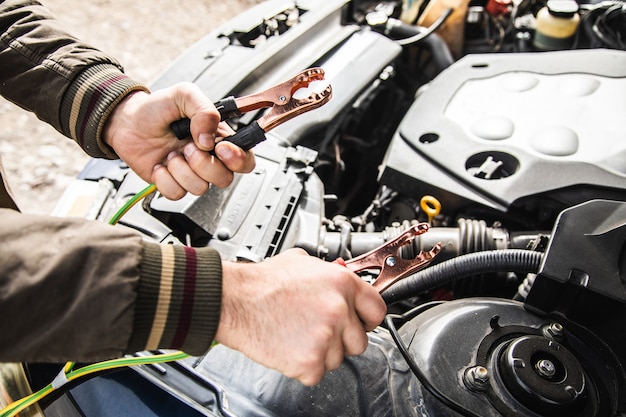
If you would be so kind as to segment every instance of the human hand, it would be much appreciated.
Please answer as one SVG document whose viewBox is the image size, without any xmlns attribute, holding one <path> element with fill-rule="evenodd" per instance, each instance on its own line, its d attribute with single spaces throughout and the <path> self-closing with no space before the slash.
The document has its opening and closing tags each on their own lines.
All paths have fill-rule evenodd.
<svg viewBox="0 0 626 417">
<path fill-rule="evenodd" d="M 374 288 L 346 268 L 335 263 L 326 262 L 308 255 L 302 249 L 290 249 L 263 262 L 257 263 L 237 263 L 223 262 L 222 311 L 216 338 L 218 342 L 241 352 L 262 365 L 278 370 L 286 376 L 295 378 L 306 385 L 314 385 L 321 381 L 326 371 L 337 369 L 341 364 L 345 355 L 359 355 L 366 349 L 368 342 L 366 332 L 374 329 L 383 319 L 386 312 L 386 306 L 382 298 Z"/>
<path fill-rule="evenodd" d="M 256 166 L 253 151 L 245 151 L 228 141 L 218 142 L 223 138 L 234 133 L 226 123 L 220 123 L 220 115 L 212 103 L 197 86 L 191 83 L 181 83 L 149 94 L 143 92 L 134 92 L 115 107 L 104 128 L 103 139 L 131 169 L 147 182 L 153 182 L 164 197 L 176 200 L 181 198 L 188 192 L 197 195 L 204 194 L 211 183 L 219 187 L 225 187 L 232 182 L 234 172 L 248 173 Z M 179 141 L 169 127 L 171 123 L 183 117 L 190 117 L 193 140 Z M 214 149 L 217 158 L 208 152 Z"/>
</svg>

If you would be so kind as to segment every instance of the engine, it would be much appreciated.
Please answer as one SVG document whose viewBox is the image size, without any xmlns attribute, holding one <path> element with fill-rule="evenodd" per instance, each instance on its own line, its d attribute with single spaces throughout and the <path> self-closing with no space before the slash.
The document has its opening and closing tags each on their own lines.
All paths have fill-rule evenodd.
<svg viewBox="0 0 626 417">
<path fill-rule="evenodd" d="M 203 356 L 161 365 L 139 367 L 89 379 L 46 406 L 46 415 L 161 415 L 250 416 L 626 416 L 626 131 L 621 116 L 626 113 L 626 62 L 623 2 L 585 4 L 569 1 L 492 0 L 463 2 L 301 1 L 268 0 L 206 36 L 169 67 L 154 84 L 153 90 L 181 81 L 194 81 L 213 101 L 229 95 L 241 96 L 270 86 L 307 67 L 321 66 L 333 88 L 333 99 L 324 106 L 275 128 L 255 150 L 257 165 L 253 173 L 237 176 L 231 186 L 173 202 L 155 194 L 130 210 L 119 223 L 140 231 L 147 240 L 217 248 L 225 259 L 256 262 L 295 246 L 323 259 L 351 258 L 377 247 L 420 221 L 432 226 L 403 253 L 407 258 L 440 242 L 443 249 L 431 266 L 391 286 L 383 295 L 390 308 L 385 323 L 369 335 L 369 347 L 363 355 L 349 358 L 315 387 L 306 387 L 219 345 Z M 61 199 L 57 215 L 75 214 L 104 221 L 146 185 L 120 161 L 91 161 Z M 248 113 L 232 122 L 233 129 L 246 126 L 263 113 Z M 562 31 L 552 31 L 555 18 Z"/>
</svg>

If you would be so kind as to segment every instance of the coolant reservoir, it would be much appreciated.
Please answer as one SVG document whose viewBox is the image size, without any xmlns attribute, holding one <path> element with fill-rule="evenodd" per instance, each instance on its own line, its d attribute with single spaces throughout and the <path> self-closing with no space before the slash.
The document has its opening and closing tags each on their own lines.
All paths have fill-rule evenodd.
<svg viewBox="0 0 626 417">
<path fill-rule="evenodd" d="M 569 48 L 579 25 L 580 17 L 578 13 L 578 3 L 574 0 L 549 0 L 544 7 L 539 10 L 536 17 L 536 31 L 533 43 L 538 48 L 544 50 L 557 50 Z"/>
</svg>

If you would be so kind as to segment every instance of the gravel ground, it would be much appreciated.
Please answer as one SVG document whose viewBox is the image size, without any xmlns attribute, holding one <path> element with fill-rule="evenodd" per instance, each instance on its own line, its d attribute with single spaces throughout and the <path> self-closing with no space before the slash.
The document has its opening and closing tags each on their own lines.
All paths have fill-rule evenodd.
<svg viewBox="0 0 626 417">
<path fill-rule="evenodd" d="M 140 81 L 149 84 L 179 55 L 196 41 L 221 24 L 245 10 L 261 2 L 263 0 L 186 0 L 179 2 L 163 0 L 140 1 L 132 0 L 42 0 L 44 4 L 64 23 L 69 32 L 96 47 L 116 57 L 124 66 L 127 74 Z M 31 114 L 0 98 L 0 151 L 10 186 L 21 209 L 26 213 L 47 214 L 53 210 L 63 191 L 85 164 L 88 159 L 73 141 L 69 140 Z"/>
</svg>

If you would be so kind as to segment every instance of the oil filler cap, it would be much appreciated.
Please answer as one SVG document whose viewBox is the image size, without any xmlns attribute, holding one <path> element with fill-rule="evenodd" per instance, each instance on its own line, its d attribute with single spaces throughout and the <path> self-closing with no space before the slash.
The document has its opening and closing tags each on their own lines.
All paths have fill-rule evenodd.
<svg viewBox="0 0 626 417">
<path fill-rule="evenodd" d="M 510 343 L 502 353 L 499 363 L 499 368 L 504 384 L 511 394 L 523 405 L 535 412 L 562 415 L 573 408 L 583 406 L 586 400 L 586 380 L 581 364 L 569 350 L 559 343 L 541 336 L 529 336 L 518 337 Z"/>
</svg>

